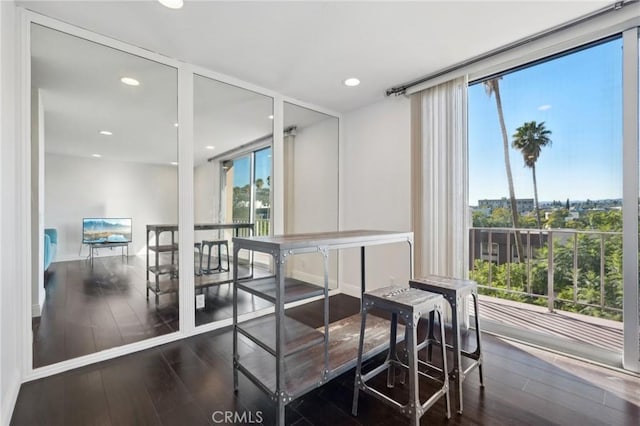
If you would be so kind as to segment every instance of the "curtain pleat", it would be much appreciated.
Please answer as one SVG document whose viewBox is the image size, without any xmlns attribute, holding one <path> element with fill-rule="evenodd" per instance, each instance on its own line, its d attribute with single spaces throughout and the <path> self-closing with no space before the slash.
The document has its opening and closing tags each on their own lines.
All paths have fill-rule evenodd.
<svg viewBox="0 0 640 426">
<path fill-rule="evenodd" d="M 457 278 L 465 278 L 468 270 L 465 266 L 468 250 L 468 240 L 467 235 L 468 223 L 467 168 L 468 164 L 467 145 L 467 78 L 459 78 L 412 95 L 412 217 L 415 242 L 416 276 L 431 274 L 444 275 Z"/>
</svg>

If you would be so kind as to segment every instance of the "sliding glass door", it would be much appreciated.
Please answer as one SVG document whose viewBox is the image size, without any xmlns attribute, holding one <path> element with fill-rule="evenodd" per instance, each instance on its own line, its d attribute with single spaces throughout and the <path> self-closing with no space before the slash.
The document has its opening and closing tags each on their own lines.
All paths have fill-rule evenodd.
<svg viewBox="0 0 640 426">
<path fill-rule="evenodd" d="M 254 223 L 254 232 L 257 236 L 270 235 L 271 203 L 272 147 L 267 146 L 231 159 L 222 160 L 225 171 L 222 186 L 223 190 L 222 196 L 230 201 L 226 208 L 226 216 L 231 218 L 232 223 Z"/>
<path fill-rule="evenodd" d="M 272 148 L 269 146 L 253 153 L 254 161 L 253 174 L 254 190 L 252 211 L 254 220 L 256 236 L 270 235 L 271 209 L 271 187 L 272 165 Z"/>
<path fill-rule="evenodd" d="M 252 211 L 252 189 L 251 180 L 252 170 L 251 166 L 252 162 L 252 155 L 245 155 L 229 161 L 233 163 L 227 172 L 227 182 L 232 182 L 232 185 L 226 187 L 233 189 L 232 190 L 231 221 L 234 223 L 251 223 Z"/>
<path fill-rule="evenodd" d="M 637 242 L 623 245 L 623 240 L 637 233 L 638 204 L 636 182 L 631 193 L 629 176 L 637 177 L 637 95 L 629 100 L 629 93 L 637 93 L 637 34 L 634 29 L 633 62 L 624 53 L 632 37 L 618 35 L 469 84 L 469 205 L 473 223 L 469 235 L 469 275 L 480 284 L 483 300 L 481 311 L 487 329 L 528 339 L 534 343 L 621 367 L 622 354 L 634 349 L 636 360 L 638 352 L 637 265 L 638 261 Z M 630 324 L 635 331 L 633 345 L 628 341 Z M 627 307 L 631 300 L 636 300 L 631 309 Z"/>
</svg>

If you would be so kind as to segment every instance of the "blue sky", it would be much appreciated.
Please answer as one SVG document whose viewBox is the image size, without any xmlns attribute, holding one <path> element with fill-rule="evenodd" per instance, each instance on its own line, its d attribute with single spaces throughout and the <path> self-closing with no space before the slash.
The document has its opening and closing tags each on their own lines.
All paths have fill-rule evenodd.
<svg viewBox="0 0 640 426">
<path fill-rule="evenodd" d="M 539 201 L 621 198 L 622 190 L 622 44 L 619 38 L 600 45 L 506 75 L 499 82 L 509 143 L 517 128 L 527 121 L 544 121 L 547 129 L 551 130 L 552 145 L 543 149 L 536 165 Z M 508 197 L 508 190 L 501 136 L 495 98 L 487 96 L 483 84 L 469 86 L 469 205 L 477 205 L 478 199 Z M 533 198 L 532 170 L 524 167 L 522 156 L 518 151 L 509 148 L 516 198 Z"/>
<path fill-rule="evenodd" d="M 263 179 L 264 187 L 270 187 L 267 183 L 267 177 L 271 175 L 271 148 L 267 148 L 256 152 L 256 157 L 255 161 L 256 165 L 256 174 L 255 179 Z M 234 160 L 234 178 L 233 187 L 243 187 L 249 183 L 250 174 L 249 170 L 250 166 L 250 159 L 248 155 Z"/>
</svg>

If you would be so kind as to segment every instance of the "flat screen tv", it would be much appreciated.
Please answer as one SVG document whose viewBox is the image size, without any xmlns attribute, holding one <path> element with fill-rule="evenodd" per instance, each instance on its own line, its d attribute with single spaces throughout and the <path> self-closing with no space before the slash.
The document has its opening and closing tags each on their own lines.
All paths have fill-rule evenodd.
<svg viewBox="0 0 640 426">
<path fill-rule="evenodd" d="M 83 227 L 82 232 L 84 244 L 113 243 L 130 243 L 132 240 L 132 218 L 83 218 Z"/>
</svg>

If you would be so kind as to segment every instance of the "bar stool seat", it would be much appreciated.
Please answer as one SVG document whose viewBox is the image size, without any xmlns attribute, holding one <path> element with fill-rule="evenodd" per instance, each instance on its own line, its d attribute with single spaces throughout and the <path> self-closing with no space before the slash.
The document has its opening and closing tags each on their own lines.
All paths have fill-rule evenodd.
<svg viewBox="0 0 640 426">
<path fill-rule="evenodd" d="M 417 343 L 417 326 L 421 317 L 437 313 L 440 318 L 441 335 L 444 339 L 444 324 L 441 317 L 444 300 L 442 295 L 404 287 L 390 286 L 363 293 L 361 327 L 352 410 L 353 416 L 357 415 L 359 389 L 371 395 L 401 412 L 411 420 L 411 424 L 417 426 L 423 414 L 441 398 L 445 397 L 446 409 L 446 417 L 450 418 L 449 382 L 447 365 L 446 348 L 442 345 L 442 369 L 418 360 L 418 350 L 430 342 Z M 373 308 L 381 309 L 391 313 L 391 322 L 389 351 L 384 363 L 365 374 L 362 374 L 362 360 L 366 326 L 367 312 Z M 409 371 L 409 401 L 403 405 L 371 387 L 366 382 L 387 369 L 387 387 L 394 387 L 395 367 L 402 368 Z M 405 322 L 405 349 L 407 353 L 408 365 L 398 359 L 396 349 L 398 314 Z M 419 377 L 423 377 L 442 385 L 427 400 L 424 404 L 419 401 Z M 438 373 L 439 378 L 419 370 L 420 365 Z"/>
<path fill-rule="evenodd" d="M 410 287 L 443 295 L 451 307 L 452 313 L 452 328 L 453 334 L 452 345 L 444 345 L 433 337 L 433 321 L 430 322 L 427 338 L 429 342 L 427 345 L 428 361 L 431 353 L 431 344 L 443 346 L 453 351 L 453 364 L 450 374 L 450 379 L 454 381 L 457 391 L 458 413 L 462 413 L 463 408 L 462 383 L 466 377 L 474 368 L 478 368 L 480 384 L 484 388 L 482 368 L 481 335 L 479 320 L 479 315 L 477 285 L 475 281 L 451 278 L 437 275 L 429 275 L 425 277 L 409 280 Z M 460 308 L 463 299 L 472 295 L 475 311 L 475 330 L 477 345 L 475 351 L 471 352 L 466 351 L 461 348 L 460 326 L 461 318 Z M 462 366 L 462 356 L 474 361 L 464 370 Z M 429 319 L 433 319 L 432 313 Z"/>
<path fill-rule="evenodd" d="M 208 252 L 207 269 L 201 269 L 202 273 L 207 274 L 211 274 L 215 272 L 226 272 L 230 271 L 229 255 L 228 240 L 225 239 L 221 240 L 202 240 L 202 254 L 204 257 L 204 250 L 206 246 L 208 248 Z M 218 263 L 217 267 L 212 269 L 211 266 L 212 248 L 215 246 L 217 249 L 218 259 Z M 224 246 L 226 251 L 227 257 L 227 266 L 225 270 L 222 266 L 221 259 L 222 254 L 220 249 Z"/>
</svg>

